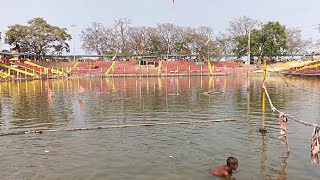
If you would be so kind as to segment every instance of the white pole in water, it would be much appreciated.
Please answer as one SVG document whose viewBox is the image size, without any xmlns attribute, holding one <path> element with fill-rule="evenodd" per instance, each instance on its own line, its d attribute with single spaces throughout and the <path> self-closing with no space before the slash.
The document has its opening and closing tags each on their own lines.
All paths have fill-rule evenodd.
<svg viewBox="0 0 320 180">
<path fill-rule="evenodd" d="M 71 26 L 73 29 L 72 35 L 73 43 L 73 55 L 74 61 L 76 61 L 75 48 L 76 50 L 75 45 L 76 47 L 75 38 L 75 30 L 76 26 L 77 25 L 73 24 Z"/>
<path fill-rule="evenodd" d="M 168 45 L 167 49 L 168 47 L 167 52 L 167 62 L 169 58 L 170 48 L 171 38 L 171 34 L 173 23 L 173 15 L 171 21 L 169 24 L 169 34 L 168 41 Z M 172 2 L 173 6 L 172 6 L 174 10 L 175 0 L 172 0 Z"/>
<path fill-rule="evenodd" d="M 249 29 L 248 36 L 248 47 L 247 62 L 247 77 L 249 77 L 249 71 L 251 54 L 250 55 L 251 52 L 251 48 L 250 50 L 251 46 L 251 42 L 250 44 L 251 40 L 251 32 Z"/>
<path fill-rule="evenodd" d="M 208 50 L 207 55 L 207 60 L 210 61 L 210 51 L 209 53 L 210 49 L 209 43 L 210 41 L 210 37 L 211 39 L 210 35 L 208 35 L 207 46 L 207 52 Z"/>
</svg>

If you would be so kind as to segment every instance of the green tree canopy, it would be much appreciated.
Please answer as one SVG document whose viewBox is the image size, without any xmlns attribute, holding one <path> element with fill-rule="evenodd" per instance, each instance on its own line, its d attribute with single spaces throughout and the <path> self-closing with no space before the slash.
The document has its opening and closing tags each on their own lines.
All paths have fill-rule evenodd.
<svg viewBox="0 0 320 180">
<path fill-rule="evenodd" d="M 9 26 L 7 31 L 5 35 L 5 43 L 14 46 L 22 52 L 33 53 L 39 55 L 45 55 L 49 53 L 56 53 L 60 54 L 64 51 L 69 52 L 70 49 L 67 41 L 71 40 L 71 35 L 67 33 L 67 28 L 60 28 L 56 26 L 53 26 L 49 24 L 42 18 L 37 17 L 28 21 L 26 25 L 14 24 L 16 25 Z"/>
<path fill-rule="evenodd" d="M 269 58 L 285 54 L 288 48 L 286 29 L 285 26 L 282 25 L 278 22 L 269 22 L 265 24 L 264 24 L 261 29 L 255 29 L 251 31 L 251 51 L 253 55 L 258 56 L 260 60 L 265 57 L 269 57 Z M 248 35 L 245 35 L 238 38 L 236 47 L 234 51 L 238 56 L 245 55 L 247 51 L 247 49 Z"/>
</svg>

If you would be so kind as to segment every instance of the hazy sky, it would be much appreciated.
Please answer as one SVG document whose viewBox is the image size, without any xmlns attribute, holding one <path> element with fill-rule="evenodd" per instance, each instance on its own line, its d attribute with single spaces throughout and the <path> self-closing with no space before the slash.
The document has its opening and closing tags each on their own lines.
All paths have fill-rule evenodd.
<svg viewBox="0 0 320 180">
<path fill-rule="evenodd" d="M 315 28 L 317 24 L 320 24 L 320 0 L 217 0 L 175 0 L 174 6 L 171 0 L 0 0 L 1 13 L 0 20 L 0 32 L 5 32 L 8 25 L 19 24 L 24 24 L 29 20 L 35 17 L 42 17 L 49 23 L 56 26 L 68 28 L 70 33 L 72 34 L 71 24 L 76 24 L 75 35 L 76 53 L 84 53 L 80 48 L 80 32 L 92 22 L 100 22 L 106 25 L 112 25 L 115 19 L 126 17 L 132 20 L 132 26 L 154 26 L 158 23 L 164 23 L 171 22 L 178 25 L 185 26 L 198 26 L 202 25 L 214 27 L 215 34 L 225 31 L 229 23 L 234 17 L 245 16 L 259 20 L 263 22 L 272 21 L 278 21 L 288 27 L 300 27 L 304 38 L 320 39 L 320 33 Z M 71 50 L 73 53 L 73 43 L 71 43 Z M 5 44 L 2 48 L 9 48 Z"/>
</svg>

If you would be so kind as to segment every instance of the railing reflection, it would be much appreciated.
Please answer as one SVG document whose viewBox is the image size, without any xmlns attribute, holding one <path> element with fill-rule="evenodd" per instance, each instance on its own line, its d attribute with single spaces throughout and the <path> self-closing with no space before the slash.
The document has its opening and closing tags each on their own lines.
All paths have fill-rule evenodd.
<svg viewBox="0 0 320 180">
<path fill-rule="evenodd" d="M 135 77 L 96 79 L 92 78 L 84 79 L 37 80 L 31 81 L 0 82 L 0 88 L 1 118 L 6 117 L 12 120 L 33 117 L 37 123 L 45 122 L 48 123 L 54 123 L 57 117 L 53 113 L 57 114 L 67 121 L 74 117 L 75 111 L 87 111 L 84 113 L 89 113 L 97 108 L 95 103 L 88 103 L 89 99 L 93 97 L 109 99 L 109 101 L 104 103 L 117 111 L 126 113 L 126 109 L 130 106 L 136 106 L 135 98 L 138 97 L 139 107 L 136 111 L 142 113 L 143 119 L 147 121 L 149 113 L 158 108 L 164 108 L 168 112 L 180 107 L 173 105 L 182 100 L 186 103 L 190 103 L 189 109 L 183 109 L 190 113 L 194 107 L 195 109 L 201 98 L 207 99 L 209 110 L 216 96 L 200 96 L 204 92 L 214 90 L 224 91 L 227 89 L 236 89 L 241 91 L 241 86 L 245 85 L 247 79 L 239 77 L 232 77 L 218 76 L 214 77 L 204 76 L 193 77 L 187 76 L 185 77 L 182 76 L 178 77 Z M 6 108 L 4 101 L 10 101 L 12 104 L 12 110 L 13 114 L 9 114 L 2 109 Z M 27 122 L 21 123 L 20 121 L 10 126 L 24 126 Z M 114 98 L 122 98 L 121 102 Z M 7 99 L 2 98 L 7 97 Z M 32 122 L 27 123 L 32 124 Z"/>
</svg>

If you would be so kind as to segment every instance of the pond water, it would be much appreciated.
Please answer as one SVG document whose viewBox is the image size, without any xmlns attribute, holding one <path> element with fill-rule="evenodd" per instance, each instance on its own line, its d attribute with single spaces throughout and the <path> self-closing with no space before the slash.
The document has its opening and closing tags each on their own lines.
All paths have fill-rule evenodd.
<svg viewBox="0 0 320 180">
<path fill-rule="evenodd" d="M 266 114 L 262 115 L 262 77 L 256 77 L 223 77 L 198 77 L 142 78 L 138 77 L 95 79 L 73 79 L 40 81 L 0 82 L 0 127 L 2 133 L 35 129 L 56 129 L 151 123 L 168 123 L 168 125 L 160 125 L 145 127 L 112 128 L 86 131 L 70 131 L 48 132 L 41 134 L 29 134 L 10 136 L 1 136 L 0 141 L 0 170 L 1 179 L 156 179 L 218 179 L 208 174 L 208 169 L 225 164 L 227 157 L 234 156 L 239 160 L 239 169 L 232 175 L 236 179 L 316 179 L 320 176 L 319 165 L 313 164 L 310 157 L 310 139 L 313 128 L 289 120 L 287 133 L 290 150 L 290 154 L 279 140 L 279 126 L 276 114 L 272 113 L 270 106 L 267 101 Z M 282 78 L 271 76 L 266 78 L 268 91 L 276 108 L 301 120 L 311 123 L 319 123 L 320 117 L 320 80 L 316 79 Z M 172 122 L 218 120 L 235 118 L 236 122 L 220 122 L 185 124 L 172 124 Z M 264 124 L 268 131 L 265 136 L 256 131 Z"/>
</svg>

